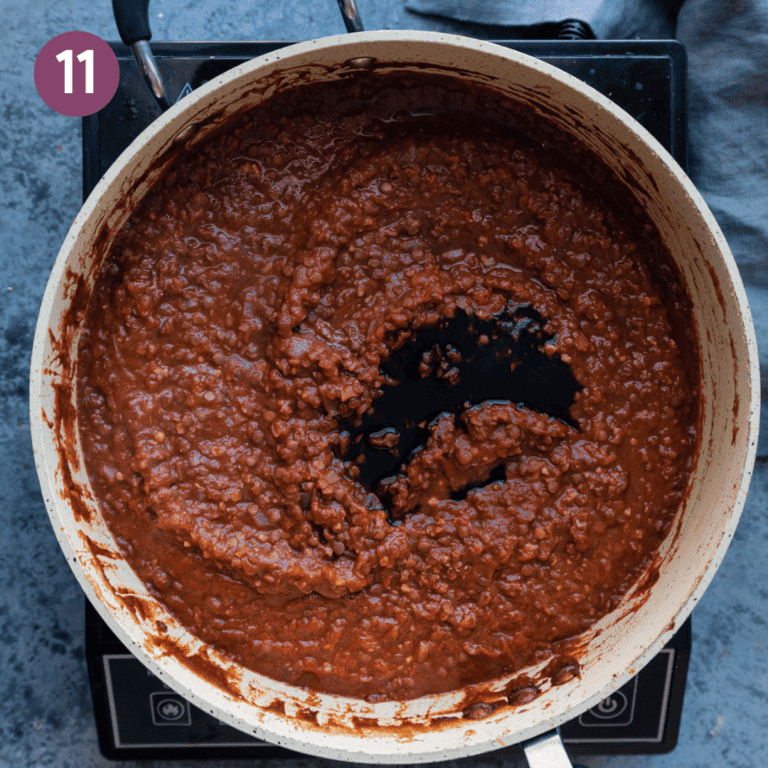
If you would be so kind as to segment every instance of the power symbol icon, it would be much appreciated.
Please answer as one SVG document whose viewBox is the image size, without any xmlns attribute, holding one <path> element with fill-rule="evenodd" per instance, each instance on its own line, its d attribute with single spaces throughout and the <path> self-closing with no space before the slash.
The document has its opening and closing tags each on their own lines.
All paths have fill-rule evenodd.
<svg viewBox="0 0 768 768">
<path fill-rule="evenodd" d="M 602 701 L 590 710 L 594 716 L 603 719 L 611 719 L 620 716 L 626 709 L 628 705 L 628 701 L 626 696 L 621 691 L 617 691 Z"/>
</svg>

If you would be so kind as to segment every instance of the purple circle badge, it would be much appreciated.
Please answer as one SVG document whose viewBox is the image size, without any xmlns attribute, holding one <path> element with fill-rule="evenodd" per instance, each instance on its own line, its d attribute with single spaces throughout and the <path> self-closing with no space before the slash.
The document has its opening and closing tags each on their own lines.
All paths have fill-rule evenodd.
<svg viewBox="0 0 768 768">
<path fill-rule="evenodd" d="M 49 107 L 60 114 L 77 117 L 93 114 L 108 104 L 117 89 L 119 81 L 119 65 L 115 54 L 106 42 L 94 34 L 80 31 L 71 31 L 56 36 L 43 47 L 36 60 L 34 70 L 35 85 L 40 96 Z"/>
</svg>

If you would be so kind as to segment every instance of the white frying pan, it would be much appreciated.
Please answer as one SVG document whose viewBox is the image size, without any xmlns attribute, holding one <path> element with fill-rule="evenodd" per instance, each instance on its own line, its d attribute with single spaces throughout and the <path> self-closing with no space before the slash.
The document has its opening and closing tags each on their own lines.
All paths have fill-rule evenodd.
<svg viewBox="0 0 768 768">
<path fill-rule="evenodd" d="M 50 518 L 63 551 L 90 600 L 117 636 L 151 671 L 190 701 L 232 726 L 282 746 L 331 759 L 377 763 L 436 761 L 473 755 L 523 741 L 531 766 L 554 768 L 570 765 L 556 735 L 539 736 L 575 717 L 619 688 L 662 648 L 701 597 L 725 554 L 744 503 L 755 457 L 759 408 L 759 376 L 755 336 L 743 287 L 729 249 L 709 209 L 684 172 L 650 134 L 612 102 L 574 78 L 542 62 L 492 44 L 451 35 L 409 31 L 360 32 L 301 43 L 258 58 L 224 73 L 166 111 L 131 144 L 97 185 L 74 222 L 55 263 L 41 307 L 34 344 L 31 371 L 31 421 L 37 468 Z M 662 547 L 658 581 L 648 590 L 630 591 L 621 607 L 601 620 L 584 638 L 581 676 L 559 686 L 543 686 L 541 695 L 526 705 L 501 707 L 482 720 L 463 719 L 461 691 L 402 702 L 372 703 L 305 691 L 245 670 L 193 637 L 156 601 L 125 562 L 100 513 L 84 469 L 78 438 L 74 386 L 80 323 L 96 274 L 115 233 L 182 146 L 195 145 L 233 115 L 255 106 L 277 87 L 288 88 L 300 79 L 332 80 L 367 59 L 396 68 L 412 65 L 434 72 L 461 70 L 466 81 L 487 85 L 534 108 L 593 151 L 627 183 L 658 229 L 691 294 L 702 363 L 702 443 L 686 501 Z M 504 690 L 508 678 L 488 683 L 489 695 Z"/>
</svg>

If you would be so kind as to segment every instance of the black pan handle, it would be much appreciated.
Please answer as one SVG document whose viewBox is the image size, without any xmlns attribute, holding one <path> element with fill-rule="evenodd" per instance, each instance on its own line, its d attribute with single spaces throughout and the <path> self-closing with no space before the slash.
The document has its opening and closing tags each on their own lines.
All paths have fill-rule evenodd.
<svg viewBox="0 0 768 768">
<path fill-rule="evenodd" d="M 160 108 L 163 112 L 170 108 L 171 101 L 149 45 L 152 36 L 149 21 L 149 0 L 112 0 L 113 12 L 120 37 L 124 44 L 131 47 L 144 80 Z M 348 32 L 356 32 L 363 31 L 363 25 L 356 5 L 355 0 L 337 0 Z"/>
<path fill-rule="evenodd" d="M 112 0 L 113 10 L 119 34 L 124 44 L 131 47 L 144 80 L 162 112 L 166 111 L 172 105 L 167 90 L 148 42 L 152 37 L 149 22 L 149 0 Z"/>
<path fill-rule="evenodd" d="M 152 36 L 149 21 L 149 0 L 112 0 L 112 7 L 120 38 L 124 44 L 131 47 L 139 41 L 150 41 Z"/>
</svg>

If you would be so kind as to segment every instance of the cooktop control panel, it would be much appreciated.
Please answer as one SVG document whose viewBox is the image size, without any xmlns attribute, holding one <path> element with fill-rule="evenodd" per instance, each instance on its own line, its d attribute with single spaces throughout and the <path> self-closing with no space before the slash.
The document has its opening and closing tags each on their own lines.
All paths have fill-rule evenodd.
<svg viewBox="0 0 768 768">
<path fill-rule="evenodd" d="M 155 759 L 226 758 L 260 758 L 297 757 L 294 753 L 248 735 L 220 721 L 209 713 L 191 704 L 168 687 L 125 649 L 88 603 L 86 647 L 100 746 L 106 756 L 115 759 L 151 757 Z M 658 753 L 673 750 L 677 740 L 690 648 L 690 619 L 660 653 L 629 682 L 595 706 L 561 727 L 561 736 L 570 753 Z"/>
</svg>

